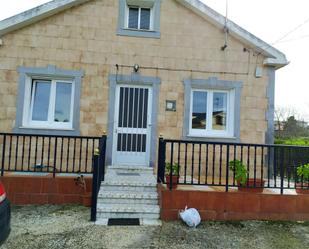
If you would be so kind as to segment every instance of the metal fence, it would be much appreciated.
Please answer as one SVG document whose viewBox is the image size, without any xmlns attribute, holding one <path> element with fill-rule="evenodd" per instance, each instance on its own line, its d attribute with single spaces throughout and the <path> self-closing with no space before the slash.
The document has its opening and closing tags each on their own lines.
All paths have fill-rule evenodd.
<svg viewBox="0 0 309 249">
<path fill-rule="evenodd" d="M 79 173 L 83 174 L 88 173 L 92 173 L 92 157 L 97 147 L 98 149 L 101 137 L 81 136 L 64 136 L 42 135 L 14 134 L 16 133 L 0 133 L 0 153 L 1 173 L 2 177 L 5 172 L 41 172 L 52 173 L 54 177 L 58 173 Z"/>
<path fill-rule="evenodd" d="M 158 171 L 157 180 L 162 183 L 166 183 L 165 173 L 170 177 L 169 189 L 173 189 L 172 180 L 172 167 L 169 172 L 165 172 L 166 163 L 179 165 L 178 180 L 178 184 L 187 185 L 197 185 L 220 186 L 225 187 L 226 191 L 231 187 L 237 187 L 238 185 L 235 171 L 231 170 L 230 165 L 233 161 L 238 161 L 246 168 L 247 182 L 245 187 L 252 188 L 270 188 L 279 189 L 282 194 L 284 189 L 307 188 L 308 181 L 297 175 L 297 168 L 308 163 L 309 163 L 309 147 L 297 146 L 256 144 L 234 143 L 206 142 L 200 141 L 175 140 L 159 138 Z"/>
<path fill-rule="evenodd" d="M 52 173 L 54 178 L 58 174 L 64 173 L 93 174 L 92 189 L 91 220 L 96 221 L 96 210 L 98 193 L 100 188 L 101 182 L 104 181 L 106 153 L 106 134 L 101 137 L 81 136 L 64 136 L 42 135 L 35 135 L 8 133 L 0 133 L 0 149 L 1 177 L 7 172 L 13 172 L 48 173 Z"/>
</svg>

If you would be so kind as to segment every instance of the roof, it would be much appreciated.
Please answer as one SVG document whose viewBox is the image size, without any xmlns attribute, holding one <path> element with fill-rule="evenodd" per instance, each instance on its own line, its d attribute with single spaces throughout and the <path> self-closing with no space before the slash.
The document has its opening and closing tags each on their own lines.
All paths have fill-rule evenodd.
<svg viewBox="0 0 309 249">
<path fill-rule="evenodd" d="M 8 33 L 26 26 L 70 8 L 91 0 L 54 0 L 11 17 L 0 21 L 0 37 Z M 288 64 L 288 62 L 284 54 L 270 45 L 239 26 L 228 19 L 227 24 L 229 34 L 260 53 L 267 57 L 264 61 L 264 65 L 271 66 L 278 68 L 282 67 Z M 194 12 L 222 30 L 225 26 L 226 22 L 225 17 L 220 14 L 203 3 L 199 0 L 175 0 Z"/>
<path fill-rule="evenodd" d="M 41 5 L 16 15 L 0 21 L 0 37 L 6 34 L 21 28 L 29 25 L 46 18 L 56 14 L 62 11 L 89 1 L 90 0 L 54 0 Z"/>
</svg>

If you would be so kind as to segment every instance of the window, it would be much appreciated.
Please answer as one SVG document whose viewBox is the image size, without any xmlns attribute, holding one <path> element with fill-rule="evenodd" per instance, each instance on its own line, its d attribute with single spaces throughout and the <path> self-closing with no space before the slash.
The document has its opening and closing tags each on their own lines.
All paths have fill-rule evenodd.
<svg viewBox="0 0 309 249">
<path fill-rule="evenodd" d="M 48 80 L 32 79 L 31 88 L 30 104 L 26 105 L 31 109 L 29 110 L 25 110 L 26 115 L 25 120 L 25 124 L 32 127 L 47 128 L 57 128 L 72 129 L 73 103 L 72 104 L 74 87 L 73 82 L 61 80 Z"/>
<path fill-rule="evenodd" d="M 184 114 L 183 133 L 184 139 L 194 140 L 217 141 L 225 142 L 228 141 L 240 142 L 240 114 L 241 94 L 243 82 L 238 81 L 220 80 L 215 77 L 211 77 L 207 79 L 184 79 Z"/>
<path fill-rule="evenodd" d="M 18 67 L 19 77 L 19 84 L 15 125 L 14 132 L 29 134 L 72 135 L 79 135 L 80 105 L 80 96 L 83 71 L 67 70 L 60 69 L 49 64 L 47 67 L 39 68 Z"/>
<path fill-rule="evenodd" d="M 233 91 L 207 90 L 192 90 L 191 94 L 190 135 L 201 136 L 232 136 L 233 126 L 233 99 L 234 94 Z"/>
<path fill-rule="evenodd" d="M 151 9 L 149 8 L 145 8 L 128 6 L 128 11 L 127 28 L 134 29 L 146 30 L 150 30 L 151 28 Z"/>
<path fill-rule="evenodd" d="M 119 10 L 118 31 L 118 35 L 135 36 L 139 37 L 158 38 L 160 37 L 160 4 L 161 0 L 119 0 Z"/>
</svg>

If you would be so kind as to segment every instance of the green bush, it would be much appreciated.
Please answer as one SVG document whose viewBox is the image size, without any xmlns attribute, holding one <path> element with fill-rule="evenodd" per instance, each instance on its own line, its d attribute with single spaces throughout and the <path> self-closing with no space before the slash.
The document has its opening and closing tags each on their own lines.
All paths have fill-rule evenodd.
<svg viewBox="0 0 309 249">
<path fill-rule="evenodd" d="M 275 139 L 275 144 L 293 145 L 309 146 L 309 138 L 291 138 L 287 139 Z"/>
</svg>

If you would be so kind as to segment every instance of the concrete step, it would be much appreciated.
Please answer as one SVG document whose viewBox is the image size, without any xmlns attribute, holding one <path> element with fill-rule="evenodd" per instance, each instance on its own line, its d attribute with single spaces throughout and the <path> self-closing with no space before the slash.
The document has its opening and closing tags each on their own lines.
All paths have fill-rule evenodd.
<svg viewBox="0 0 309 249">
<path fill-rule="evenodd" d="M 157 205 L 158 203 L 158 194 L 155 192 L 139 192 L 119 191 L 120 192 L 112 191 L 103 191 L 99 193 L 98 198 L 98 203 L 101 204 L 148 204 Z"/>
<path fill-rule="evenodd" d="M 100 191 L 98 197 L 99 198 L 118 198 L 137 199 L 158 199 L 158 195 L 157 192 L 151 193 L 153 192 L 136 192 L 118 191 L 120 192 L 112 191 Z"/>
<path fill-rule="evenodd" d="M 149 171 L 143 172 L 145 171 L 137 172 L 130 172 L 124 171 L 110 170 L 106 172 L 105 176 L 120 178 L 124 178 L 126 177 L 130 179 L 131 178 L 146 177 L 148 180 L 155 181 L 156 179 L 152 172 L 150 173 L 147 172 Z"/>
<path fill-rule="evenodd" d="M 154 199 L 134 199 L 118 198 L 120 199 L 114 198 L 110 199 L 106 199 L 100 198 L 102 199 L 98 199 L 98 204 L 121 204 L 125 205 L 138 204 L 152 205 L 156 205 L 158 204 L 158 200 Z"/>
<path fill-rule="evenodd" d="M 109 170 L 105 176 L 105 181 L 101 184 L 105 185 L 124 186 L 141 186 L 139 187 L 151 186 L 153 187 L 157 185 L 156 179 L 153 174 L 151 171 L 151 173 L 137 172 L 119 172 L 113 169 L 114 170 Z"/>
<path fill-rule="evenodd" d="M 142 192 L 146 191 L 147 192 L 155 192 L 157 191 L 156 187 L 157 183 L 150 178 L 150 179 L 146 177 L 144 178 L 139 176 L 138 178 L 126 177 L 120 178 L 122 177 L 106 177 L 106 181 L 102 182 L 101 185 L 100 191 L 117 191 L 117 192 L 121 191 Z"/>
<path fill-rule="evenodd" d="M 101 184 L 100 192 L 103 191 L 112 191 L 116 192 L 121 191 L 138 192 L 157 192 L 157 190 L 156 186 L 138 186 L 134 185 L 130 186 L 126 185 L 119 185 L 117 184 L 113 185 L 107 184 Z"/>
<path fill-rule="evenodd" d="M 158 205 L 148 205 L 132 204 L 128 206 L 129 205 L 117 204 L 98 204 L 97 207 L 97 215 L 98 219 L 120 218 L 129 218 L 150 219 L 159 219 L 159 217 L 160 209 Z"/>
<path fill-rule="evenodd" d="M 153 169 L 152 167 L 140 166 L 130 166 L 116 165 L 112 165 L 114 166 L 109 166 L 107 167 L 107 171 L 109 170 L 113 170 L 121 172 L 140 172 L 149 173 L 153 174 Z"/>
<path fill-rule="evenodd" d="M 147 181 L 140 179 L 141 180 L 135 179 L 121 179 L 117 178 L 119 179 L 105 179 L 107 180 L 103 182 L 102 181 L 101 186 L 104 186 L 102 187 L 109 185 L 118 186 L 122 186 L 147 187 L 156 187 L 157 185 L 157 183 L 155 182 Z"/>
</svg>

